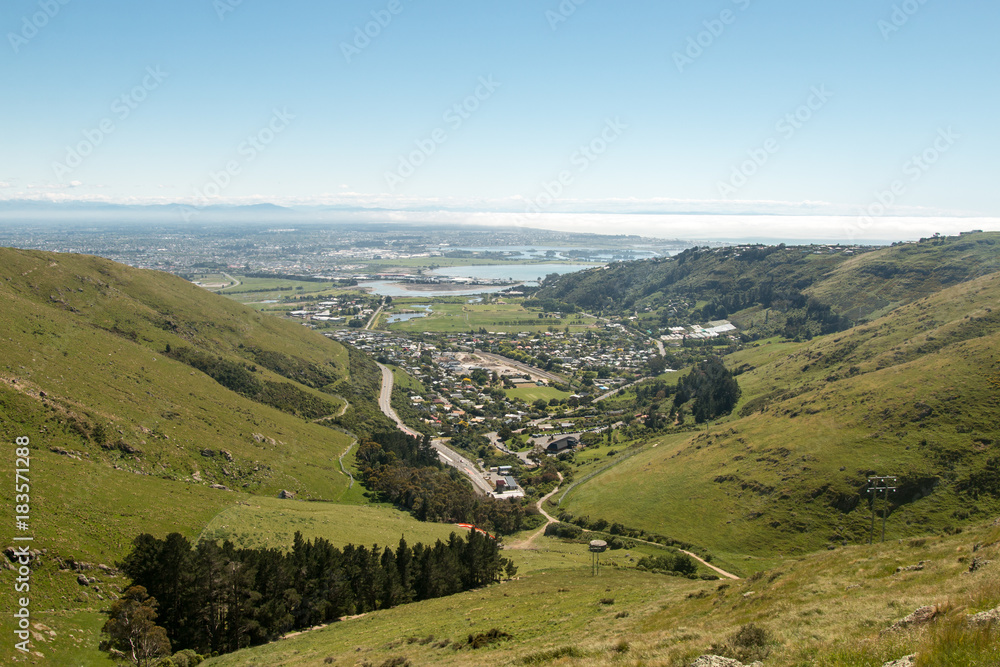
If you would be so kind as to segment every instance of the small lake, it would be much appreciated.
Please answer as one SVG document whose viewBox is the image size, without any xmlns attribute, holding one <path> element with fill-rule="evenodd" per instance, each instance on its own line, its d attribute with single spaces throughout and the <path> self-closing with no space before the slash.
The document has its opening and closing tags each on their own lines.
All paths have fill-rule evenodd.
<svg viewBox="0 0 1000 667">
<path fill-rule="evenodd" d="M 430 305 L 423 304 L 421 305 L 407 305 L 406 308 L 423 309 L 425 312 L 407 313 L 402 313 L 390 315 L 387 319 L 387 323 L 391 324 L 392 323 L 408 321 L 408 320 L 426 317 L 433 311 Z"/>
<path fill-rule="evenodd" d="M 512 280 L 519 283 L 536 284 L 536 279 L 552 273 L 565 274 L 599 266 L 595 264 L 561 264 L 539 263 L 532 264 L 476 265 L 441 268 L 429 273 L 434 275 L 450 277 L 463 277 L 482 280 Z M 513 285 L 483 286 L 471 286 L 459 289 L 435 288 L 428 285 L 419 285 L 420 289 L 406 289 L 399 283 L 392 281 L 361 281 L 358 286 L 368 288 L 375 294 L 394 297 L 408 296 L 413 297 L 463 296 L 494 293 L 510 288 Z"/>
</svg>

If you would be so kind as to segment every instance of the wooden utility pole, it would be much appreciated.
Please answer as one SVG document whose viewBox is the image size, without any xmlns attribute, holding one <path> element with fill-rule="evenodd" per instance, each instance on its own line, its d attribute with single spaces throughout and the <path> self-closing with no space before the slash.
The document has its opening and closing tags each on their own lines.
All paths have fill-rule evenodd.
<svg viewBox="0 0 1000 667">
<path fill-rule="evenodd" d="M 872 514 L 869 539 L 869 544 L 873 544 L 873 540 L 876 512 L 876 504 L 878 493 L 883 491 L 883 511 L 882 516 L 883 520 L 881 541 L 884 543 L 886 523 L 889 508 L 888 503 L 888 494 L 890 491 L 895 492 L 897 489 L 896 485 L 897 477 L 893 476 L 876 476 L 868 478 L 868 487 L 867 492 L 872 494 Z"/>
</svg>

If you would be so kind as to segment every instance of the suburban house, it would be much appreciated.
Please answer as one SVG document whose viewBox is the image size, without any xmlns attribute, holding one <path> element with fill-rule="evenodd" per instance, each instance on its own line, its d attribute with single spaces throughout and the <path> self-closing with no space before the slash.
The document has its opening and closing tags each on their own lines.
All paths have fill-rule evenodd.
<svg viewBox="0 0 1000 667">
<path fill-rule="evenodd" d="M 516 480 L 510 476 L 503 476 L 496 480 L 495 484 L 497 493 L 501 493 L 516 489 L 518 486 Z"/>
</svg>

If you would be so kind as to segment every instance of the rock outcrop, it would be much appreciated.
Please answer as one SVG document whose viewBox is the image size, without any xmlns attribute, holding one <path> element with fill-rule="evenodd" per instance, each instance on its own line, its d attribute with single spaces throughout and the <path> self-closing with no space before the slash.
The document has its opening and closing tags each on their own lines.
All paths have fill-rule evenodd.
<svg viewBox="0 0 1000 667">
<path fill-rule="evenodd" d="M 762 663 L 758 661 L 745 665 L 736 659 L 715 655 L 703 655 L 693 662 L 691 667 L 763 667 Z"/>
<path fill-rule="evenodd" d="M 1000 624 L 1000 606 L 993 609 L 968 616 L 967 619 L 968 624 L 975 627 L 981 627 L 996 623 L 996 624 Z"/>
<path fill-rule="evenodd" d="M 914 667 L 915 664 L 916 654 L 911 654 L 902 658 L 884 663 L 882 667 Z"/>
<path fill-rule="evenodd" d="M 898 631 L 913 626 L 917 626 L 925 624 L 931 621 L 939 615 L 940 611 L 938 607 L 934 605 L 919 608 L 907 616 L 893 624 L 893 625 L 883 632 L 888 633 Z"/>
</svg>

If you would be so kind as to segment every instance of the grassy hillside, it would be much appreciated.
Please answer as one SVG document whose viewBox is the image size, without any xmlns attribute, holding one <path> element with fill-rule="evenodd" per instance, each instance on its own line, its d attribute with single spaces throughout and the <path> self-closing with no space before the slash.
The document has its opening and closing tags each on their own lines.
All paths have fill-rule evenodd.
<svg viewBox="0 0 1000 667">
<path fill-rule="evenodd" d="M 837 266 L 826 278 L 805 290 L 807 294 L 829 304 L 853 321 L 867 321 L 885 314 L 899 306 L 930 295 L 941 289 L 1000 270 L 1000 233 L 971 233 L 960 237 L 944 237 L 913 244 L 902 244 L 853 257 Z"/>
<path fill-rule="evenodd" d="M 615 521 L 693 542 L 732 558 L 737 552 L 766 558 L 842 544 L 866 542 L 872 518 L 865 491 L 869 474 L 898 475 L 898 491 L 890 496 L 889 538 L 948 532 L 1000 512 L 1000 428 L 996 420 L 1000 394 L 1000 276 L 995 273 L 925 297 L 871 323 L 805 343 L 760 344 L 727 357 L 727 364 L 745 369 L 738 378 L 743 394 L 734 414 L 683 439 L 674 436 L 575 488 L 562 505 L 572 513 Z"/>
<path fill-rule="evenodd" d="M 287 489 L 299 499 L 362 500 L 337 461 L 354 439 L 335 425 L 369 426 L 385 419 L 374 408 L 379 372 L 372 360 L 298 324 L 263 315 L 168 274 L 138 270 L 95 257 L 0 249 L 0 439 L 9 444 L 0 467 L 9 481 L 0 491 L 4 506 L 14 508 L 14 441 L 21 436 L 30 439 L 30 530 L 18 532 L 33 537 L 32 548 L 42 551 L 33 574 L 31 597 L 35 611 L 52 610 L 48 623 L 62 640 L 69 631 L 89 632 L 93 641 L 67 642 L 63 649 L 96 645 L 97 612 L 125 581 L 95 566 L 114 565 L 141 531 L 161 536 L 173 530 L 195 539 L 220 511 L 245 509 L 250 493 L 270 498 Z M 358 508 L 343 513 L 307 514 L 295 523 L 332 538 L 340 527 L 358 520 Z M 102 662 L 70 652 L 61 658 L 45 655 L 44 664 Z M 398 538 L 404 517 L 386 517 L 384 530 Z M 4 608 L 12 608 L 13 586 L 6 586 L 0 596 Z M 78 584 L 80 573 L 96 577 L 98 583 Z M 9 657 L 9 632 L 0 646 Z M 376 515 L 365 518 L 371 526 L 380 526 Z"/>
<path fill-rule="evenodd" d="M 299 326 L 264 316 L 166 274 L 136 270 L 96 258 L 3 249 L 0 253 L 0 291 L 5 302 L 0 321 L 7 339 L 0 367 L 0 399 L 4 417 L 4 438 L 29 435 L 37 452 L 62 448 L 72 462 L 74 456 L 142 474 L 271 493 L 283 488 L 328 498 L 343 486 L 334 458 L 351 442 L 348 436 L 298 416 L 295 400 L 339 412 L 345 401 L 332 393 L 340 382 L 349 381 L 348 352 L 343 346 Z M 292 402 L 265 404 L 227 388 L 227 383 L 173 357 L 182 349 L 289 393 Z M 323 378 L 329 386 L 321 387 L 312 378 Z"/>
<path fill-rule="evenodd" d="M 957 536 L 911 540 L 875 546 L 855 546 L 782 561 L 778 567 L 742 581 L 694 581 L 609 566 L 592 578 L 586 550 L 543 537 L 538 551 L 524 552 L 519 578 L 490 588 L 380 611 L 294 636 L 272 644 L 209 660 L 210 667 L 257 665 L 543 665 L 639 665 L 686 666 L 701 654 L 727 650 L 712 645 L 741 646 L 729 640 L 743 624 L 753 623 L 764 629 L 768 642 L 743 648 L 766 652 L 765 665 L 881 666 L 883 662 L 918 651 L 918 665 L 1000 665 L 997 629 L 978 631 L 965 630 L 965 616 L 1000 604 L 996 560 L 1000 555 L 1000 528 L 987 524 Z M 919 606 L 939 604 L 941 615 L 930 625 L 891 633 L 882 632 Z M 469 647 L 470 635 L 487 635 L 493 629 L 511 636 L 479 648 Z M 973 558 L 995 562 L 969 572 Z M 920 569 L 897 571 L 921 563 Z"/>
</svg>

